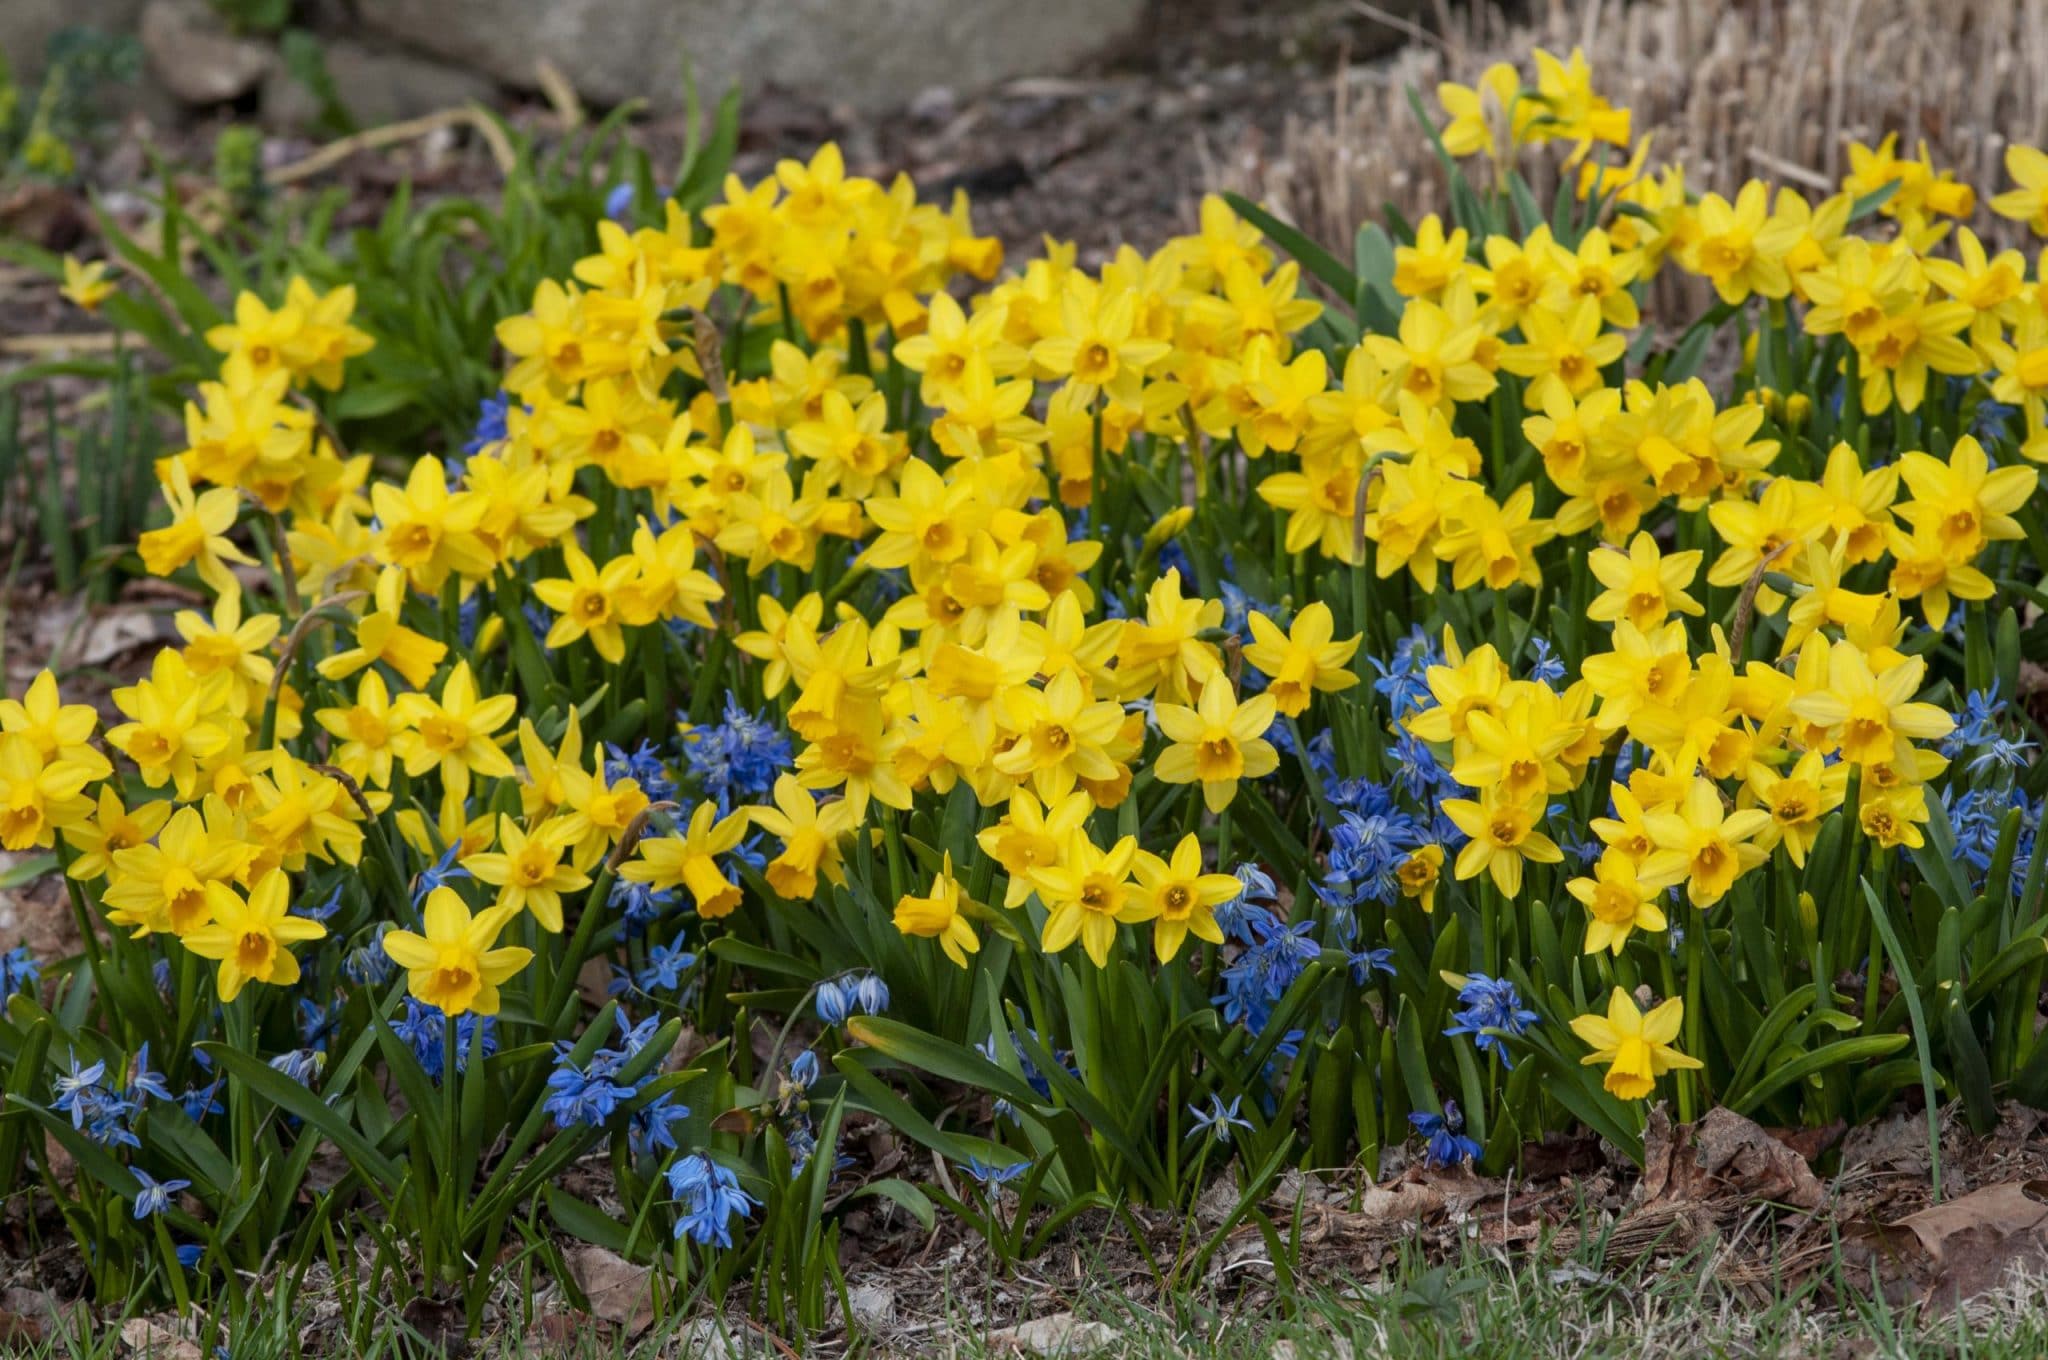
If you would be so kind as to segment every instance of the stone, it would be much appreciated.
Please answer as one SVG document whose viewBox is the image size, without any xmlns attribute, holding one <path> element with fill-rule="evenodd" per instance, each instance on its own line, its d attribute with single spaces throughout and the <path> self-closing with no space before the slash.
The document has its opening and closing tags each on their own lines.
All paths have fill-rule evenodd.
<svg viewBox="0 0 2048 1360">
<path fill-rule="evenodd" d="M 435 60 L 342 37 L 322 37 L 318 45 L 329 78 L 348 113 L 360 127 L 375 127 L 473 103 L 494 104 L 498 87 L 488 78 Z M 264 78 L 260 108 L 266 125 L 280 132 L 304 133 L 322 131 L 320 98 L 281 62 Z"/>
<path fill-rule="evenodd" d="M 713 97 L 736 81 L 746 93 L 771 85 L 872 111 L 901 105 L 933 84 L 971 92 L 1026 74 L 1063 73 L 1130 38 L 1151 5 L 1145 0 L 881 0 L 758 0 L 357 0 L 361 27 L 517 87 L 536 89 L 535 62 L 545 55 L 585 98 L 601 105 L 646 97 L 657 109 L 681 106 L 686 60 L 700 90 Z"/>
<path fill-rule="evenodd" d="M 142 10 L 139 28 L 141 43 L 151 72 L 174 97 L 188 105 L 203 107 L 233 101 L 255 90 L 277 61 L 274 52 L 262 43 L 236 36 L 204 0 L 149 0 Z"/>
<path fill-rule="evenodd" d="M 65 29 L 82 28 L 113 34 L 132 32 L 144 0 L 0 0 L 0 49 L 17 80 L 30 85 L 39 80 L 44 69 L 50 40 Z"/>
<path fill-rule="evenodd" d="M 985 1341 L 994 1355 L 1035 1356 L 1055 1360 L 1078 1360 L 1116 1345 L 1122 1334 L 1103 1322 L 1081 1319 L 1069 1311 L 1029 1320 L 988 1334 Z"/>
</svg>

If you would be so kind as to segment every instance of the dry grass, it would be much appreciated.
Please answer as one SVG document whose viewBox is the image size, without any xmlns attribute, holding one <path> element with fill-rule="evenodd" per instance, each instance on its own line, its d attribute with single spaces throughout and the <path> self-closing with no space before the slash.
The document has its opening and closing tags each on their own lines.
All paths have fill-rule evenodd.
<svg viewBox="0 0 2048 1360">
<path fill-rule="evenodd" d="M 1508 60 L 1527 73 L 1529 49 L 1585 47 L 1600 91 L 1634 110 L 1636 132 L 1655 132 L 1651 162 L 1679 161 L 1694 189 L 1730 189 L 1752 175 L 1829 191 L 1848 167 L 1847 145 L 1897 131 L 1907 147 L 1924 137 L 1939 167 L 1952 168 L 1984 197 L 2004 186 L 2002 156 L 2007 142 L 2048 140 L 2048 0 L 1550 0 L 1515 22 L 1487 3 L 1451 8 L 1439 0 L 1438 31 L 1377 64 L 1344 68 L 1333 81 L 1326 113 L 1289 119 L 1277 143 L 1254 141 L 1209 150 L 1211 182 L 1261 198 L 1322 241 L 1346 243 L 1357 225 L 1393 202 L 1411 219 L 1444 204 L 1443 178 L 1407 104 L 1406 89 L 1414 87 L 1435 117 L 1434 87 L 1444 78 L 1469 83 L 1492 61 Z M 2022 232 L 1979 208 L 1979 233 L 2018 243 Z M 1532 180 L 1546 178 L 1550 153 L 1527 152 Z M 1339 0 L 1368 13 L 1361 0 Z"/>
</svg>

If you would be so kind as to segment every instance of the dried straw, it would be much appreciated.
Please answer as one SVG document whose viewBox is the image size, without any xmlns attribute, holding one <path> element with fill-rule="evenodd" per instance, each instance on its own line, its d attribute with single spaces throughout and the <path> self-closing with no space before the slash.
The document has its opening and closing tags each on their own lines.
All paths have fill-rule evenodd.
<svg viewBox="0 0 2048 1360">
<path fill-rule="evenodd" d="M 2005 185 L 2002 157 L 2009 139 L 2040 145 L 2048 136 L 2048 0 L 1556 0 L 1536 16 L 1513 22 L 1485 3 L 1444 12 L 1438 41 L 1411 43 L 1388 60 L 1339 72 L 1326 115 L 1290 118 L 1275 151 L 1255 142 L 1207 149 L 1209 181 L 1262 200 L 1319 239 L 1338 244 L 1390 202 L 1410 218 L 1444 207 L 1444 179 L 1406 101 L 1411 86 L 1436 118 L 1435 85 L 1446 78 L 1469 84 L 1492 61 L 1509 61 L 1530 76 L 1529 49 L 1540 45 L 1561 55 L 1583 45 L 1602 94 L 1634 110 L 1636 132 L 1654 132 L 1651 162 L 1680 161 L 1693 188 L 1727 191 L 1756 175 L 1813 191 L 1836 184 L 1848 166 L 1847 145 L 1897 131 L 1907 150 L 1924 138 L 1936 161 L 1979 189 L 1979 233 L 2005 243 L 2027 245 L 2024 228 L 1994 219 L 1981 202 Z M 1524 155 L 1524 171 L 1539 183 L 1554 172 L 1554 154 L 1540 148 Z"/>
</svg>

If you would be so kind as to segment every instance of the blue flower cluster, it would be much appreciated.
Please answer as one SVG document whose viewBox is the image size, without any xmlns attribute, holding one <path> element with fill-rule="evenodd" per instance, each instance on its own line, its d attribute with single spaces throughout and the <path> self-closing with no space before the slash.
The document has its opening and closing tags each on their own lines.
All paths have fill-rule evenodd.
<svg viewBox="0 0 2048 1360">
<path fill-rule="evenodd" d="M 41 966 L 25 945 L 0 954 L 0 1001 L 26 988 L 32 988 L 40 981 Z"/>
<path fill-rule="evenodd" d="M 435 889 L 470 879 L 472 875 L 459 862 L 464 849 L 460 840 L 449 846 L 435 863 L 420 872 L 413 883 L 412 894 L 415 908 L 420 908 Z M 469 808 L 465 803 L 465 817 Z"/>
<path fill-rule="evenodd" d="M 2007 704 L 1999 694 L 1999 685 L 1995 682 L 1989 689 L 1972 691 L 1966 696 L 1963 710 L 1955 714 L 1956 726 L 1939 743 L 1939 752 L 1953 762 L 1969 756 L 1964 768 L 1973 777 L 2018 770 L 2027 766 L 2038 744 L 2025 738 L 2008 735 L 2001 726 Z"/>
<path fill-rule="evenodd" d="M 1240 1128 L 1248 1132 L 1254 1131 L 1254 1125 L 1240 1115 L 1242 1097 L 1235 1097 L 1226 1106 L 1220 1093 L 1212 1093 L 1210 1107 L 1206 1110 L 1192 1104 L 1187 1108 L 1194 1122 L 1189 1132 L 1191 1137 L 1210 1132 L 1220 1143 L 1229 1144 L 1232 1140 L 1232 1128 Z"/>
<path fill-rule="evenodd" d="M 1446 1100 L 1441 1115 L 1421 1111 L 1411 1112 L 1408 1117 L 1412 1128 L 1426 1139 L 1425 1159 L 1427 1166 L 1443 1168 L 1476 1160 L 1483 1153 L 1480 1144 L 1463 1133 L 1464 1125 L 1462 1114 L 1455 1100 Z"/>
<path fill-rule="evenodd" d="M 405 1015 L 392 1024 L 393 1031 L 408 1044 L 428 1077 L 438 1083 L 447 1069 L 446 1016 L 440 1008 L 419 1002 L 408 996 L 405 1000 Z M 454 1065 L 457 1074 L 465 1072 L 481 1029 L 481 1053 L 486 1057 L 497 1053 L 499 1045 L 496 1018 L 470 1012 L 457 1018 L 455 1030 L 457 1048 Z"/>
<path fill-rule="evenodd" d="M 673 1161 L 665 1174 L 672 1196 L 681 1209 L 674 1231 L 675 1239 L 686 1237 L 698 1244 L 729 1248 L 733 1245 L 731 1226 L 733 1218 L 748 1219 L 759 1201 L 740 1189 L 735 1173 L 698 1152 Z"/>
<path fill-rule="evenodd" d="M 341 968 L 343 976 L 350 982 L 361 987 L 377 987 L 390 980 L 398 970 L 395 962 L 385 953 L 380 939 L 373 937 L 366 942 L 349 949 L 343 958 Z"/>
<path fill-rule="evenodd" d="M 1505 1068 L 1513 1069 L 1513 1060 L 1501 1034 L 1520 1035 L 1540 1018 L 1537 1013 L 1524 1007 L 1514 984 L 1508 980 L 1475 973 L 1468 976 L 1457 997 L 1461 1009 L 1452 1014 L 1453 1024 L 1442 1032 L 1448 1036 L 1471 1035 L 1477 1051 L 1496 1053 Z"/>
<path fill-rule="evenodd" d="M 489 445 L 508 439 L 508 422 L 512 398 L 508 393 L 501 391 L 493 396 L 483 398 L 479 405 L 479 416 L 470 438 L 461 448 L 465 458 L 479 454 Z"/>
<path fill-rule="evenodd" d="M 58 1074 L 53 1081 L 56 1097 L 49 1109 L 69 1116 L 74 1127 L 99 1145 L 140 1147 L 140 1142 L 129 1126 L 132 1118 L 152 1099 L 167 1101 L 175 1100 L 160 1074 L 150 1069 L 148 1045 L 145 1041 L 131 1060 L 125 1084 L 117 1087 L 108 1083 L 107 1063 L 103 1060 L 82 1067 L 74 1053 L 67 1073 Z"/>
<path fill-rule="evenodd" d="M 191 1182 L 185 1179 L 169 1179 L 159 1182 L 137 1166 L 131 1170 L 138 1183 L 133 1209 L 133 1218 L 139 1221 L 161 1213 L 171 1206 L 171 1197 L 190 1186 Z"/>
<path fill-rule="evenodd" d="M 685 761 L 705 792 L 716 801 L 721 817 L 735 806 L 768 800 L 778 775 L 795 767 L 790 737 L 769 720 L 750 713 L 728 691 L 719 725 L 695 728 L 685 735 L 682 746 Z"/>
<path fill-rule="evenodd" d="M 887 986 L 872 972 L 856 970 L 833 978 L 822 980 L 817 984 L 815 1002 L 818 1019 L 826 1025 L 835 1028 L 843 1026 L 850 1017 L 857 1014 L 880 1015 L 886 1012 L 891 1001 Z"/>
<path fill-rule="evenodd" d="M 2024 891 L 2044 814 L 2044 801 L 2029 799 L 2021 789 L 1978 789 L 1956 794 L 1952 788 L 1944 790 L 1943 799 L 1955 836 L 1957 853 L 1972 871 L 1980 891 L 1995 859 L 2009 813 L 2016 809 L 2022 814 L 2010 869 L 2011 891 L 2016 897 Z"/>
<path fill-rule="evenodd" d="M 267 1063 L 271 1068 L 298 1084 L 310 1088 L 324 1069 L 326 1056 L 323 1051 L 303 1047 L 284 1051 L 272 1057 Z"/>
<path fill-rule="evenodd" d="M 1009 1034 L 1014 1057 L 1023 1079 L 1042 1100 L 1051 1102 L 1051 1088 L 1049 1080 L 1030 1055 L 1022 1039 L 1016 1032 Z M 997 1096 L 992 1105 L 994 1116 L 1021 1123 L 1016 1107 L 1008 1100 Z M 992 1064 L 997 1063 L 996 1037 L 992 1034 L 976 1044 L 977 1051 Z M 1071 1065 L 1071 1052 L 1052 1049 L 1052 1057 L 1062 1070 L 1072 1076 L 1078 1076 L 1078 1070 Z M 1034 1029 L 1025 1031 L 1036 1046 L 1043 1050 L 1045 1046 Z"/>
<path fill-rule="evenodd" d="M 988 1163 L 977 1157 L 971 1157 L 964 1163 L 956 1163 L 974 1179 L 984 1192 L 988 1193 L 1023 1177 L 1032 1167 L 1030 1160 L 1021 1160 L 997 1166 Z"/>
<path fill-rule="evenodd" d="M 1348 909 L 1367 902 L 1392 903 L 1400 893 L 1399 870 L 1411 852 L 1429 840 L 1427 829 L 1416 816 L 1396 806 L 1390 789 L 1364 780 L 1347 780 L 1330 786 L 1332 809 L 1340 809 L 1338 823 L 1331 829 L 1326 874 L 1315 890 L 1326 903 Z"/>
<path fill-rule="evenodd" d="M 651 1016 L 637 1025 L 631 1025 L 623 1009 L 618 1012 L 619 1034 L 614 1044 L 595 1051 L 581 1067 L 574 1059 L 575 1044 L 566 1040 L 556 1041 L 556 1065 L 546 1084 L 550 1093 L 542 1104 L 559 1128 L 578 1124 L 602 1128 L 657 1075 L 653 1071 L 629 1085 L 620 1078 L 624 1068 L 653 1038 L 659 1026 L 659 1017 Z M 672 1125 L 690 1116 L 689 1108 L 674 1100 L 672 1092 L 665 1091 L 630 1116 L 629 1142 L 636 1156 L 677 1149 Z"/>
<path fill-rule="evenodd" d="M 1248 902 L 1231 914 L 1225 935 L 1242 948 L 1220 973 L 1224 991 L 1211 999 L 1228 1023 L 1241 1025 L 1255 1034 L 1264 1031 L 1273 1008 L 1308 966 L 1321 956 L 1321 946 L 1312 936 L 1314 921 L 1285 925 L 1274 912 L 1263 905 Z M 1299 1033 L 1291 1033 L 1276 1049 L 1278 1056 L 1293 1057 Z"/>
<path fill-rule="evenodd" d="M 608 900 L 610 906 L 622 915 L 628 938 L 637 938 L 644 935 L 664 915 L 677 905 L 678 899 L 673 890 L 661 890 L 648 883 L 614 879 Z"/>
<path fill-rule="evenodd" d="M 644 994 L 666 993 L 673 994 L 681 992 L 685 984 L 685 977 L 697 964 L 697 955 L 678 944 L 672 946 L 654 945 L 649 951 L 646 964 L 634 974 L 634 983 Z"/>
<path fill-rule="evenodd" d="M 627 778 L 632 778 L 651 802 L 673 801 L 677 792 L 677 785 L 664 760 L 660 748 L 651 742 L 644 740 L 630 752 L 615 744 L 606 744 L 607 759 L 603 768 L 607 784 L 615 784 Z"/>
<path fill-rule="evenodd" d="M 1435 699 L 1428 689 L 1426 674 L 1429 667 L 1442 664 L 1444 658 L 1440 647 L 1420 625 L 1416 623 L 1407 635 L 1395 642 L 1390 659 L 1367 658 L 1379 675 L 1373 682 L 1373 689 L 1387 700 L 1393 717 L 1399 719 L 1435 706 Z"/>
</svg>

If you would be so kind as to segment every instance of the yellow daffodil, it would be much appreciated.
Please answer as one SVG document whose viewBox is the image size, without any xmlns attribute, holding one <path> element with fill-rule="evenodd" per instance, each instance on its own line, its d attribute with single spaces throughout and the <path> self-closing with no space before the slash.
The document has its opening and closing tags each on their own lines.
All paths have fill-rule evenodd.
<svg viewBox="0 0 2048 1360">
<path fill-rule="evenodd" d="M 1266 692 L 1273 695 L 1278 713 L 1291 717 L 1305 712 L 1314 692 L 1340 692 L 1358 684 L 1358 677 L 1345 667 L 1360 647 L 1361 636 L 1335 642 L 1333 616 L 1327 604 L 1316 602 L 1304 607 L 1286 633 L 1262 612 L 1249 611 L 1246 621 L 1256 641 L 1242 649 L 1245 660 L 1269 678 Z"/>
<path fill-rule="evenodd" d="M 1490 797 L 1485 803 L 1467 799 L 1445 799 L 1440 808 L 1470 839 L 1460 851 L 1454 867 L 1457 879 L 1466 880 L 1486 871 L 1502 895 L 1513 899 L 1521 890 L 1525 863 L 1558 863 L 1563 853 L 1552 839 L 1537 829 L 1543 804 L 1521 805 Z"/>
<path fill-rule="evenodd" d="M 773 806 L 749 809 L 750 822 L 782 840 L 783 848 L 766 866 L 763 874 L 773 891 L 793 902 L 807 902 L 816 894 L 820 874 L 833 883 L 844 882 L 842 841 L 857 825 L 852 806 L 842 798 L 822 803 L 792 774 L 779 775 L 772 790 Z"/>
<path fill-rule="evenodd" d="M 1171 744 L 1161 753 L 1154 766 L 1154 775 L 1164 783 L 1201 783 L 1205 806 L 1218 813 L 1234 800 L 1239 779 L 1258 779 L 1278 768 L 1278 753 L 1264 737 L 1278 710 L 1275 696 L 1268 692 L 1239 702 L 1227 677 L 1219 673 L 1209 676 L 1195 708 L 1174 704 L 1156 704 L 1153 715 Z"/>
<path fill-rule="evenodd" d="M 641 840 L 636 856 L 621 867 L 619 876 L 628 881 L 649 883 L 656 889 L 686 888 L 700 917 L 710 921 L 732 914 L 742 899 L 741 891 L 718 866 L 717 859 L 737 846 L 749 826 L 750 812 L 744 808 L 719 820 L 714 803 L 699 803 L 682 836 L 651 837 Z"/>
<path fill-rule="evenodd" d="M 208 882 L 205 893 L 211 918 L 181 935 L 182 943 L 196 955 L 218 961 L 217 990 L 222 1003 L 232 1002 L 249 981 L 284 987 L 299 981 L 301 968 L 289 945 L 324 938 L 328 930 L 322 922 L 289 913 L 291 891 L 288 876 L 275 870 L 257 879 L 245 897 L 223 882 Z"/>
<path fill-rule="evenodd" d="M 1607 1065 L 1604 1089 L 1624 1100 L 1641 1100 L 1651 1095 L 1657 1078 L 1672 1070 L 1701 1068 L 1704 1064 L 1672 1047 L 1683 1025 L 1683 1000 L 1674 996 L 1645 1014 L 1625 991 L 1617 986 L 1611 994 L 1606 1014 L 1577 1016 L 1569 1022 L 1574 1034 L 1594 1051 L 1581 1060 L 1585 1066 Z"/>
<path fill-rule="evenodd" d="M 424 934 L 391 927 L 382 935 L 382 947 L 393 962 L 408 971 L 408 988 L 413 997 L 452 1018 L 465 1014 L 496 1015 L 501 1007 L 499 987 L 526 966 L 533 954 L 524 947 L 493 947 L 504 925 L 517 915 L 518 908 L 501 904 L 472 915 L 454 889 L 439 886 L 429 892 L 422 910 Z"/>
<path fill-rule="evenodd" d="M 1169 860 L 1140 849 L 1133 859 L 1132 872 L 1140 889 L 1149 895 L 1155 953 L 1161 964 L 1173 960 L 1188 935 L 1212 944 L 1223 944 L 1224 936 L 1214 917 L 1214 909 L 1240 895 L 1242 886 L 1232 874 L 1203 873 L 1200 839 L 1189 833 L 1177 845 Z"/>
<path fill-rule="evenodd" d="M 62 260 L 64 281 L 60 291 L 62 296 L 89 314 L 96 314 L 105 301 L 118 292 L 118 288 L 108 277 L 108 263 L 103 260 L 84 263 L 68 253 Z"/>
<path fill-rule="evenodd" d="M 1031 870 L 1032 884 L 1048 910 L 1040 944 L 1049 953 L 1059 953 L 1079 938 L 1086 954 L 1097 967 L 1106 967 L 1118 925 L 1152 919 L 1155 904 L 1129 881 L 1138 849 L 1135 836 L 1124 836 L 1105 852 L 1083 834 L 1076 834 L 1069 842 L 1059 864 Z"/>
<path fill-rule="evenodd" d="M 953 877 L 951 857 L 948 853 L 928 895 L 922 896 L 906 894 L 899 899 L 892 916 L 896 928 L 905 935 L 937 939 L 946 957 L 963 969 L 968 967 L 967 955 L 979 952 L 980 941 L 972 925 L 961 913 L 961 886 Z"/>
<path fill-rule="evenodd" d="M 530 911 L 543 930 L 559 934 L 563 928 L 562 894 L 588 886 L 590 878 L 563 859 L 578 833 L 566 818 L 552 818 L 525 832 L 511 816 L 501 814 L 498 825 L 498 851 L 468 855 L 461 863 L 479 881 L 499 888 L 496 906 L 512 908 L 512 912 Z"/>
</svg>

